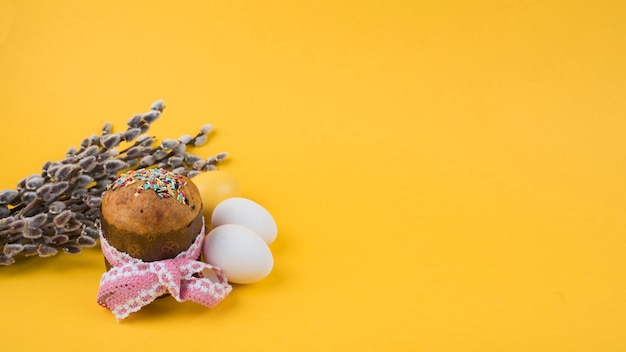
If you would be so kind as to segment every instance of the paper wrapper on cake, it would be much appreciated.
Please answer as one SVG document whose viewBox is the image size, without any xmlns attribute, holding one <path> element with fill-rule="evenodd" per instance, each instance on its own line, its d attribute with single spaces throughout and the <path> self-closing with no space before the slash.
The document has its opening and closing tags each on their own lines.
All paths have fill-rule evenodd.
<svg viewBox="0 0 626 352">
<path fill-rule="evenodd" d="M 103 235 L 111 246 L 145 262 L 170 259 L 189 248 L 203 228 L 202 201 L 197 187 L 185 176 L 174 174 L 163 169 L 142 169 L 126 173 L 116 180 L 103 195 L 101 209 L 101 226 Z M 112 266 L 105 260 L 107 271 Z"/>
</svg>

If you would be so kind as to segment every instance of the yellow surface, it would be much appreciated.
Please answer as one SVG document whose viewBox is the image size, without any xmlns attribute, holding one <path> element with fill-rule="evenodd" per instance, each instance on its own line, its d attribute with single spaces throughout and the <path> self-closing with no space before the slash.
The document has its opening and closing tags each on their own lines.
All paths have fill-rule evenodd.
<svg viewBox="0 0 626 352">
<path fill-rule="evenodd" d="M 271 351 L 625 351 L 626 345 L 626 9 L 623 1 L 213 1 L 182 2 L 162 1 L 4 1 L 0 2 L 0 164 L 0 188 L 13 188 L 22 177 L 38 172 L 45 161 L 61 159 L 66 150 L 110 121 L 119 132 L 133 114 L 146 111 L 153 100 L 164 99 L 168 107 L 150 131 L 161 138 L 177 138 L 211 122 L 216 130 L 207 146 L 196 152 L 205 156 L 226 150 L 232 156 L 221 168 L 238 176 L 242 195 L 261 203 L 276 217 L 280 232 L 272 248 L 276 264 L 272 275 L 258 284 L 235 287 L 233 293 L 215 310 L 164 298 L 118 324 L 112 315 L 94 302 L 103 263 L 98 249 L 0 268 L 2 350 L 127 351 Z"/>
</svg>

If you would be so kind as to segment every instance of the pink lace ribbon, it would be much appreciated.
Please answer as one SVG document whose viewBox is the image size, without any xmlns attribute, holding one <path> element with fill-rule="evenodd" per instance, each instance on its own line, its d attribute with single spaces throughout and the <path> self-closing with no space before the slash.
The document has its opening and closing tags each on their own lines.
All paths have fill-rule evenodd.
<svg viewBox="0 0 626 352">
<path fill-rule="evenodd" d="M 228 282 L 226 277 L 219 268 L 196 260 L 200 254 L 204 238 L 204 225 L 203 229 L 194 242 L 187 250 L 178 254 L 175 258 L 151 262 L 146 262 L 119 251 L 108 243 L 101 231 L 100 235 L 102 251 L 105 257 L 113 267 L 102 275 L 96 301 L 103 307 L 112 311 L 118 321 L 139 310 L 167 292 L 179 302 L 189 300 L 210 308 L 214 307 L 226 297 L 232 289 Z M 215 275 L 215 281 L 203 277 L 202 272 L 206 268 Z"/>
</svg>

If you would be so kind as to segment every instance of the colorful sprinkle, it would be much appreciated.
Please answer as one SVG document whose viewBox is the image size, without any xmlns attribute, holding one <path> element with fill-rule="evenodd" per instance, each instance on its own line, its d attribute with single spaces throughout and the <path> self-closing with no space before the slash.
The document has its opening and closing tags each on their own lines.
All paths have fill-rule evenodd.
<svg viewBox="0 0 626 352">
<path fill-rule="evenodd" d="M 134 195 L 137 196 L 143 191 L 150 190 L 154 191 L 160 199 L 174 198 L 181 204 L 190 205 L 182 189 L 187 184 L 183 179 L 182 175 L 176 174 L 161 168 L 143 169 L 132 170 L 122 175 L 115 181 L 107 186 L 107 190 L 113 190 L 131 185 L 139 181 L 144 183 L 138 186 Z"/>
</svg>

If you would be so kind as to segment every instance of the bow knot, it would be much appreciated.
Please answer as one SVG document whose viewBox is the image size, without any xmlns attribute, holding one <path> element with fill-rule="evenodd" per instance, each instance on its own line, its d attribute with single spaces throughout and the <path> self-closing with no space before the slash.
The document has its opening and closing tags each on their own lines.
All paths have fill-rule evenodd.
<svg viewBox="0 0 626 352">
<path fill-rule="evenodd" d="M 169 293 L 179 302 L 190 300 L 210 308 L 214 307 L 228 295 L 233 288 L 228 284 L 227 279 L 220 269 L 209 264 L 194 260 L 199 256 L 204 238 L 204 226 L 202 231 L 188 249 L 174 258 L 151 262 L 146 262 L 119 251 L 108 243 L 101 231 L 100 236 L 103 254 L 114 267 L 102 275 L 97 300 L 100 305 L 112 311 L 118 320 L 123 319 L 150 303 L 163 294 Z M 214 274 L 214 279 L 202 277 L 205 269 Z"/>
</svg>

